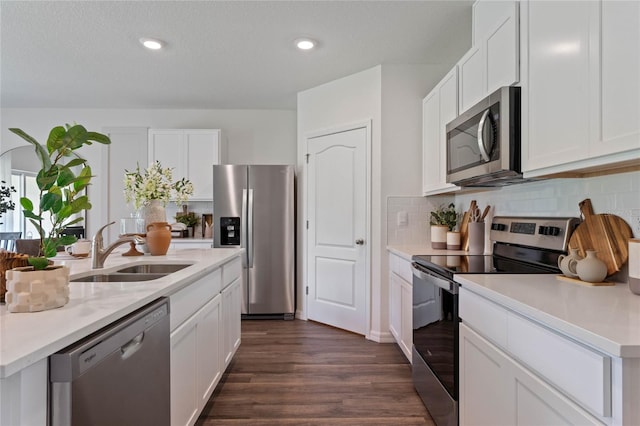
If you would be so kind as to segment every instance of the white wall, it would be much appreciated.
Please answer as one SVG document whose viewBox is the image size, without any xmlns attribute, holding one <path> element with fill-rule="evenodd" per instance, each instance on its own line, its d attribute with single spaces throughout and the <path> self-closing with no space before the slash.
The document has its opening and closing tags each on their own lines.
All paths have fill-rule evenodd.
<svg viewBox="0 0 640 426">
<path fill-rule="evenodd" d="M 296 112 L 292 110 L 192 110 L 146 109 L 52 109 L 7 108 L 0 110 L 2 128 L 0 132 L 0 153 L 17 146 L 28 145 L 22 139 L 12 133 L 7 129 L 14 127 L 20 128 L 44 144 L 51 128 L 58 125 L 79 123 L 91 131 L 100 131 L 107 127 L 191 128 L 222 128 L 222 136 L 227 152 L 227 163 L 234 164 L 246 163 L 255 164 L 296 164 Z M 95 146 L 83 147 L 79 153 L 87 159 L 95 176 L 93 183 L 89 189 L 89 196 L 95 208 L 88 212 L 87 225 L 90 235 L 101 225 L 100 202 L 103 198 L 100 178 L 107 175 L 101 169 L 100 148 Z"/>
<path fill-rule="evenodd" d="M 388 265 L 386 249 L 387 233 L 387 215 L 386 196 L 391 195 L 420 195 L 421 157 L 422 99 L 446 71 L 445 67 L 417 65 L 382 65 L 305 91 L 298 94 L 298 129 L 299 223 L 304 223 L 305 218 L 304 161 L 307 135 L 367 120 L 372 121 L 371 160 L 371 192 L 370 196 L 371 218 L 369 243 L 371 255 L 371 312 L 369 338 L 379 341 L 392 341 L 388 329 Z M 305 318 L 306 302 L 304 295 L 306 258 L 304 234 L 298 236 L 298 296 L 298 316 Z"/>
</svg>

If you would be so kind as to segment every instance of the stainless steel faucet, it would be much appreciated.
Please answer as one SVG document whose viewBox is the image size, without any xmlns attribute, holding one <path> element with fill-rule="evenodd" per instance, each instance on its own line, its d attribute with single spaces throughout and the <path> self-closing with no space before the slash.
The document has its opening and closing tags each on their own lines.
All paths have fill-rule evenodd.
<svg viewBox="0 0 640 426">
<path fill-rule="evenodd" d="M 123 244 L 134 242 L 137 244 L 142 244 L 146 241 L 144 238 L 137 235 L 128 235 L 119 237 L 114 243 L 105 248 L 103 246 L 103 240 L 102 231 L 107 227 L 115 223 L 115 221 L 103 226 L 97 231 L 92 240 L 92 269 L 96 269 L 103 268 L 105 260 L 112 251 L 117 247 Z"/>
</svg>

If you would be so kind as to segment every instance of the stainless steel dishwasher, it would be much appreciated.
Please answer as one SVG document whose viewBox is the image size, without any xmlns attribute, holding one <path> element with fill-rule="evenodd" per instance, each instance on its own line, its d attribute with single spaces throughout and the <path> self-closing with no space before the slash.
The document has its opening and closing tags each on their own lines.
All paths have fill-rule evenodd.
<svg viewBox="0 0 640 426">
<path fill-rule="evenodd" d="M 50 382 L 50 417 L 52 426 L 73 425 L 170 425 L 170 376 L 169 299 L 161 298 L 121 319 L 88 337 L 50 356 L 49 360 Z"/>
</svg>

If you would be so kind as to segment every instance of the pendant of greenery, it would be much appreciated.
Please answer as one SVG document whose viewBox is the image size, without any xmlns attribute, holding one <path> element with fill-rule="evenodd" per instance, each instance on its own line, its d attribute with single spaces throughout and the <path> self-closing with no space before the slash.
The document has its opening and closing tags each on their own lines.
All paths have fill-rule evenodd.
<svg viewBox="0 0 640 426">
<path fill-rule="evenodd" d="M 9 130 L 33 145 L 41 166 L 36 177 L 36 182 L 39 189 L 39 210 L 34 211 L 34 202 L 26 197 L 21 197 L 20 202 L 25 216 L 36 228 L 40 236 L 39 257 L 32 257 L 27 261 L 36 269 L 45 269 L 48 265 L 48 258 L 56 256 L 56 247 L 73 244 L 77 239 L 74 235 L 61 235 L 65 228 L 82 221 L 82 217 L 72 218 L 72 216 L 92 208 L 88 198 L 82 192 L 91 182 L 91 168 L 86 164 L 86 160 L 74 152 L 85 145 L 90 145 L 94 142 L 110 145 L 109 137 L 100 133 L 87 131 L 82 125 L 67 125 L 54 127 L 50 132 L 46 145 L 42 145 L 35 139 L 20 129 L 10 128 Z M 50 220 L 51 230 L 47 236 L 42 224 L 45 219 Z M 78 175 L 73 171 L 81 167 Z"/>
<path fill-rule="evenodd" d="M 445 208 L 443 204 L 435 210 L 431 212 L 430 223 L 432 225 L 438 225 L 447 226 L 449 231 L 453 231 L 457 223 L 458 215 L 455 209 L 455 205 L 451 203 Z"/>
</svg>

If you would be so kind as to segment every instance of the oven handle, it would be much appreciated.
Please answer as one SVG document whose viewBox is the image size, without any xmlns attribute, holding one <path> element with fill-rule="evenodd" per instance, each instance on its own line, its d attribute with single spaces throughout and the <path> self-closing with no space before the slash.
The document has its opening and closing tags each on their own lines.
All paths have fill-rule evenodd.
<svg viewBox="0 0 640 426">
<path fill-rule="evenodd" d="M 416 263 L 412 263 L 412 272 L 415 277 L 423 281 L 428 281 L 448 292 L 454 294 L 458 294 L 458 284 L 440 276 L 431 273 L 419 267 Z"/>
</svg>

